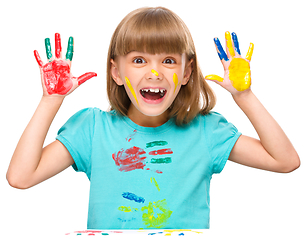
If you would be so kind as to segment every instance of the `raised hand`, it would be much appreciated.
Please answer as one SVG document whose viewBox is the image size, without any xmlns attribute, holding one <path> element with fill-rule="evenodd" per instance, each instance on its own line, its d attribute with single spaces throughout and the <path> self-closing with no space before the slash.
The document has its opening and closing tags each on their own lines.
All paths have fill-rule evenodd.
<svg viewBox="0 0 308 240">
<path fill-rule="evenodd" d="M 43 95 L 60 95 L 64 96 L 69 94 L 73 91 L 80 85 L 91 78 L 98 75 L 93 72 L 89 72 L 84 74 L 77 78 L 72 76 L 70 69 L 73 56 L 73 37 L 69 38 L 66 56 L 66 60 L 62 59 L 62 52 L 60 34 L 56 32 L 55 37 L 55 58 L 53 55 L 51 50 L 50 39 L 46 37 L 45 42 L 46 53 L 49 63 L 44 64 L 36 50 L 34 52 L 35 57 L 38 63 L 41 73 L 41 77 L 43 88 Z"/>
<path fill-rule="evenodd" d="M 232 33 L 232 40 L 231 38 L 231 34 L 228 32 L 225 33 L 226 42 L 226 46 L 227 54 L 222 47 L 218 38 L 214 38 L 216 49 L 219 57 L 223 65 L 224 69 L 224 78 L 216 75 L 206 75 L 205 79 L 214 81 L 223 87 L 227 90 L 232 94 L 236 94 L 240 92 L 244 91 L 250 88 L 251 84 L 251 79 L 250 64 L 251 58 L 253 51 L 254 45 L 251 43 L 245 59 L 242 58 L 236 33 Z"/>
</svg>

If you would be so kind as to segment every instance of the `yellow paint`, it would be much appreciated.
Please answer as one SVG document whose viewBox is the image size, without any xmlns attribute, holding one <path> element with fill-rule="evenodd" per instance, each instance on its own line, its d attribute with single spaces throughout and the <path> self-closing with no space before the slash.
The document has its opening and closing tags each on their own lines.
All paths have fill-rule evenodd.
<svg viewBox="0 0 308 240">
<path fill-rule="evenodd" d="M 174 93 L 178 85 L 178 77 L 176 73 L 174 73 L 173 77 L 173 81 L 175 85 L 175 86 Z"/>
<path fill-rule="evenodd" d="M 247 61 L 248 60 L 251 61 L 251 59 L 253 52 L 254 48 L 254 44 L 252 43 L 251 42 L 246 56 Z"/>
<path fill-rule="evenodd" d="M 231 56 L 234 57 L 235 55 L 235 54 L 232 43 L 231 36 L 230 32 L 227 31 L 225 34 L 226 41 L 227 47 Z"/>
<path fill-rule="evenodd" d="M 130 90 L 136 101 L 137 105 L 139 105 L 136 94 L 128 78 L 126 77 L 125 76 L 125 81 Z"/>
<path fill-rule="evenodd" d="M 151 179 L 151 183 L 153 183 L 156 187 L 159 192 L 160 190 L 160 189 L 158 184 L 156 180 L 154 179 L 156 178 L 151 177 L 150 181 Z"/>
<path fill-rule="evenodd" d="M 205 79 L 211 80 L 215 80 L 221 82 L 223 82 L 223 78 L 217 75 L 211 74 L 213 75 L 209 75 L 205 76 Z"/>
<path fill-rule="evenodd" d="M 165 236 L 171 236 L 171 233 L 176 232 L 190 232 L 197 233 L 199 234 L 203 232 L 194 231 L 190 229 L 177 229 L 171 230 L 173 229 L 167 229 L 169 230 L 164 230 L 165 234 L 166 232 Z"/>
<path fill-rule="evenodd" d="M 229 78 L 233 86 L 233 87 L 239 91 L 243 91 L 249 88 L 251 84 L 251 75 L 249 63 L 245 60 L 241 58 L 233 58 L 230 64 L 229 69 Z"/>
<path fill-rule="evenodd" d="M 124 212 L 128 212 L 139 211 L 139 209 L 135 208 L 131 208 L 130 206 L 128 207 L 122 206 L 117 209 Z"/>
<path fill-rule="evenodd" d="M 167 221 L 170 217 L 172 213 L 169 209 L 167 205 L 166 199 L 162 199 L 164 200 L 159 200 L 155 202 L 149 202 L 149 205 L 143 207 L 140 209 L 144 212 L 142 216 L 142 219 L 147 228 L 161 228 L 166 226 L 167 222 Z M 157 211 L 160 210 L 160 212 Z"/>
<path fill-rule="evenodd" d="M 158 76 L 159 75 L 158 72 L 153 69 L 151 71 L 154 75 Z"/>
</svg>

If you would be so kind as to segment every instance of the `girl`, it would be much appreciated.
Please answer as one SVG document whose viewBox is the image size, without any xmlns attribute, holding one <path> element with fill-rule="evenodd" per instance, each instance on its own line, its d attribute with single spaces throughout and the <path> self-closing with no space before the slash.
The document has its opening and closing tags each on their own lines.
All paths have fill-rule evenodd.
<svg viewBox="0 0 308 240">
<path fill-rule="evenodd" d="M 75 170 L 85 172 L 91 182 L 88 218 L 88 229 L 106 229 L 177 228 L 200 229 L 209 228 L 210 199 L 209 193 L 212 174 L 221 172 L 228 159 L 251 167 L 278 172 L 290 172 L 299 167 L 300 163 L 298 155 L 283 131 L 261 104 L 250 89 L 250 71 L 249 64 L 253 47 L 252 45 L 245 60 L 241 57 L 236 34 L 226 33 L 226 54 L 217 38 L 214 39 L 218 53 L 224 67 L 224 79 L 215 75 L 210 75 L 205 78 L 216 82 L 231 93 L 236 103 L 245 113 L 258 133 L 260 140 L 241 135 L 236 128 L 221 115 L 211 111 L 215 104 L 214 93 L 204 79 L 199 66 L 193 41 L 188 29 L 179 17 L 167 8 L 140 8 L 127 15 L 117 27 L 112 37 L 108 55 L 107 74 L 107 89 L 111 110 L 107 112 L 96 109 L 83 109 L 70 118 L 58 132 L 57 140 L 42 149 L 43 143 L 49 127 L 65 97 L 76 89 L 79 85 L 95 75 L 95 73 L 88 73 L 78 78 L 71 77 L 70 68 L 73 50 L 70 38 L 66 58 L 62 61 L 60 35 L 56 34 L 55 59 L 52 54 L 49 40 L 45 40 L 47 56 L 50 62 L 44 65 L 36 51 L 35 55 L 41 71 L 43 96 L 33 117 L 24 132 L 17 146 L 8 169 L 7 178 L 11 186 L 22 189 L 29 188 L 53 176 L 72 165 Z"/>
</svg>

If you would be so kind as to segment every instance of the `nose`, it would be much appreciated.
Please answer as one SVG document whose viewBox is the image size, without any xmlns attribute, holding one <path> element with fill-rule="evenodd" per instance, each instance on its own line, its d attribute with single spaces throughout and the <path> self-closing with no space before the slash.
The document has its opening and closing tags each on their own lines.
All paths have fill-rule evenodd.
<svg viewBox="0 0 308 240">
<path fill-rule="evenodd" d="M 149 80 L 162 80 L 163 76 L 162 73 L 159 72 L 154 69 L 150 69 L 152 70 L 150 71 L 146 74 L 146 78 Z"/>
</svg>

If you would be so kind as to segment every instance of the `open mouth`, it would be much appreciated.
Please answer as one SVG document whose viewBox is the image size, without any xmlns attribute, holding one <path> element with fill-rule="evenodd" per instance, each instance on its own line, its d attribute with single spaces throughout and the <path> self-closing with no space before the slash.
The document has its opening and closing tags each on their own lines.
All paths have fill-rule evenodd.
<svg viewBox="0 0 308 240">
<path fill-rule="evenodd" d="M 151 88 L 145 88 L 140 90 L 140 95 L 141 93 L 142 97 L 148 100 L 157 100 L 162 99 L 165 95 L 167 91 L 165 90 L 167 89 Z"/>
</svg>

